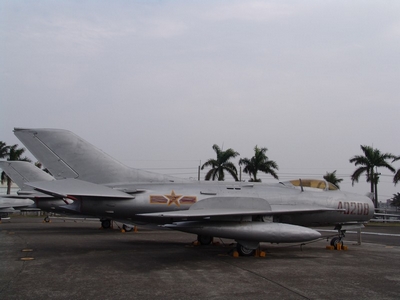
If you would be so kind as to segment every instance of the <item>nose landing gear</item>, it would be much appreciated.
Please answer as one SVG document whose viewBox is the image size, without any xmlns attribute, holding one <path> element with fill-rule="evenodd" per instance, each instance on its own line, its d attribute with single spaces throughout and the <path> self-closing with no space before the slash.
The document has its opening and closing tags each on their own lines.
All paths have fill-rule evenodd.
<svg viewBox="0 0 400 300">
<path fill-rule="evenodd" d="M 330 244 L 330 245 L 334 247 L 335 250 L 342 249 L 343 247 L 343 242 L 340 237 L 335 237 L 331 239 Z"/>
<path fill-rule="evenodd" d="M 340 226 L 338 226 L 334 228 L 338 230 L 338 236 L 332 238 L 330 242 L 330 245 L 334 247 L 335 250 L 339 250 L 343 249 L 343 239 L 345 236 L 345 234 L 346 230 L 342 230 L 342 227 Z"/>
</svg>

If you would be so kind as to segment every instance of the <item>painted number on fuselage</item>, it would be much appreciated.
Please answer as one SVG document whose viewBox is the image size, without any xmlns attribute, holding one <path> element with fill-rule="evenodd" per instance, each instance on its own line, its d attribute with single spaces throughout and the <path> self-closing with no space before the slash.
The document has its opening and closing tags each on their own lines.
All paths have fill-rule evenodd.
<svg viewBox="0 0 400 300">
<path fill-rule="evenodd" d="M 345 214 L 354 215 L 368 215 L 369 213 L 369 205 L 368 203 L 348 202 L 343 202 L 339 201 L 338 205 L 338 209 L 344 209 L 343 213 Z"/>
</svg>

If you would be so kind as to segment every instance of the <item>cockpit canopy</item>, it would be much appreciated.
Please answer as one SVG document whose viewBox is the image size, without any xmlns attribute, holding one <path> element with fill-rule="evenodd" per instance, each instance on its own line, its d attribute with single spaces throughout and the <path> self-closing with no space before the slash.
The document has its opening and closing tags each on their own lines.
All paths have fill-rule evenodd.
<svg viewBox="0 0 400 300">
<path fill-rule="evenodd" d="M 307 188 L 318 189 L 326 191 L 329 190 L 338 190 L 338 187 L 331 183 L 324 180 L 314 179 L 300 179 L 296 180 L 293 180 L 281 183 L 287 186 L 289 186 Z"/>
</svg>

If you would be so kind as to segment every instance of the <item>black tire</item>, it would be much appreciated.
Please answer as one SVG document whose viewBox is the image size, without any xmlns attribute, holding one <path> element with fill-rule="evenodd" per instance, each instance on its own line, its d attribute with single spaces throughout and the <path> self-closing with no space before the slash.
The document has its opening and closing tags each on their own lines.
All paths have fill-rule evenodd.
<svg viewBox="0 0 400 300">
<path fill-rule="evenodd" d="M 132 226 L 129 226 L 125 224 L 123 224 L 123 228 L 125 231 L 126 232 L 130 232 L 134 229 L 133 228 Z"/>
<path fill-rule="evenodd" d="M 105 219 L 106 220 L 102 220 L 101 223 L 102 228 L 107 229 L 109 229 L 111 226 L 111 220 Z"/>
<path fill-rule="evenodd" d="M 213 242 L 213 238 L 212 236 L 204 235 L 198 235 L 197 237 L 197 241 L 202 245 L 209 245 Z"/>
<path fill-rule="evenodd" d="M 255 250 L 253 249 L 246 248 L 246 247 L 238 243 L 237 246 L 237 250 L 240 256 L 253 256 L 255 252 Z"/>
<path fill-rule="evenodd" d="M 339 243 L 340 245 L 341 243 L 341 247 L 343 247 L 343 242 L 339 237 L 336 237 L 332 238 L 330 243 L 332 247 L 333 245 L 336 250 Z"/>
<path fill-rule="evenodd" d="M 45 222 L 48 223 L 50 222 L 50 220 L 49 216 L 46 216 L 44 219 Z"/>
</svg>

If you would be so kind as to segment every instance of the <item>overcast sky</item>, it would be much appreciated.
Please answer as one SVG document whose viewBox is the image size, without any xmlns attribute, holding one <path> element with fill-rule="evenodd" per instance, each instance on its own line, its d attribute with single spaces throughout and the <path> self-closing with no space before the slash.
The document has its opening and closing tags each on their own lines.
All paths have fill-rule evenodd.
<svg viewBox="0 0 400 300">
<path fill-rule="evenodd" d="M 320 177 L 337 169 L 337 176 L 344 179 L 341 189 L 364 194 L 369 188 L 364 176 L 353 188 L 349 177 L 356 167 L 348 162 L 352 156 L 362 154 L 360 145 L 368 145 L 400 156 L 400 147 L 398 123 L 400 115 L 400 1 L 88 1 L 0 1 L 0 139 L 8 144 L 21 143 L 12 133 L 14 127 L 40 127 L 69 129 L 127 165 L 187 177 L 197 177 L 196 167 L 215 155 L 211 145 L 218 144 L 222 149 L 233 148 L 243 157 L 252 157 L 254 145 L 268 148 L 267 156 L 278 163 L 280 180 L 302 177 Z M 381 182 L 378 189 L 382 201 L 400 191 L 400 185 L 394 187 L 388 172 L 382 169 Z M 269 176 L 261 176 L 264 182 L 277 182 Z M 400 168 L 400 162 L 396 162 L 393 167 Z"/>
</svg>

